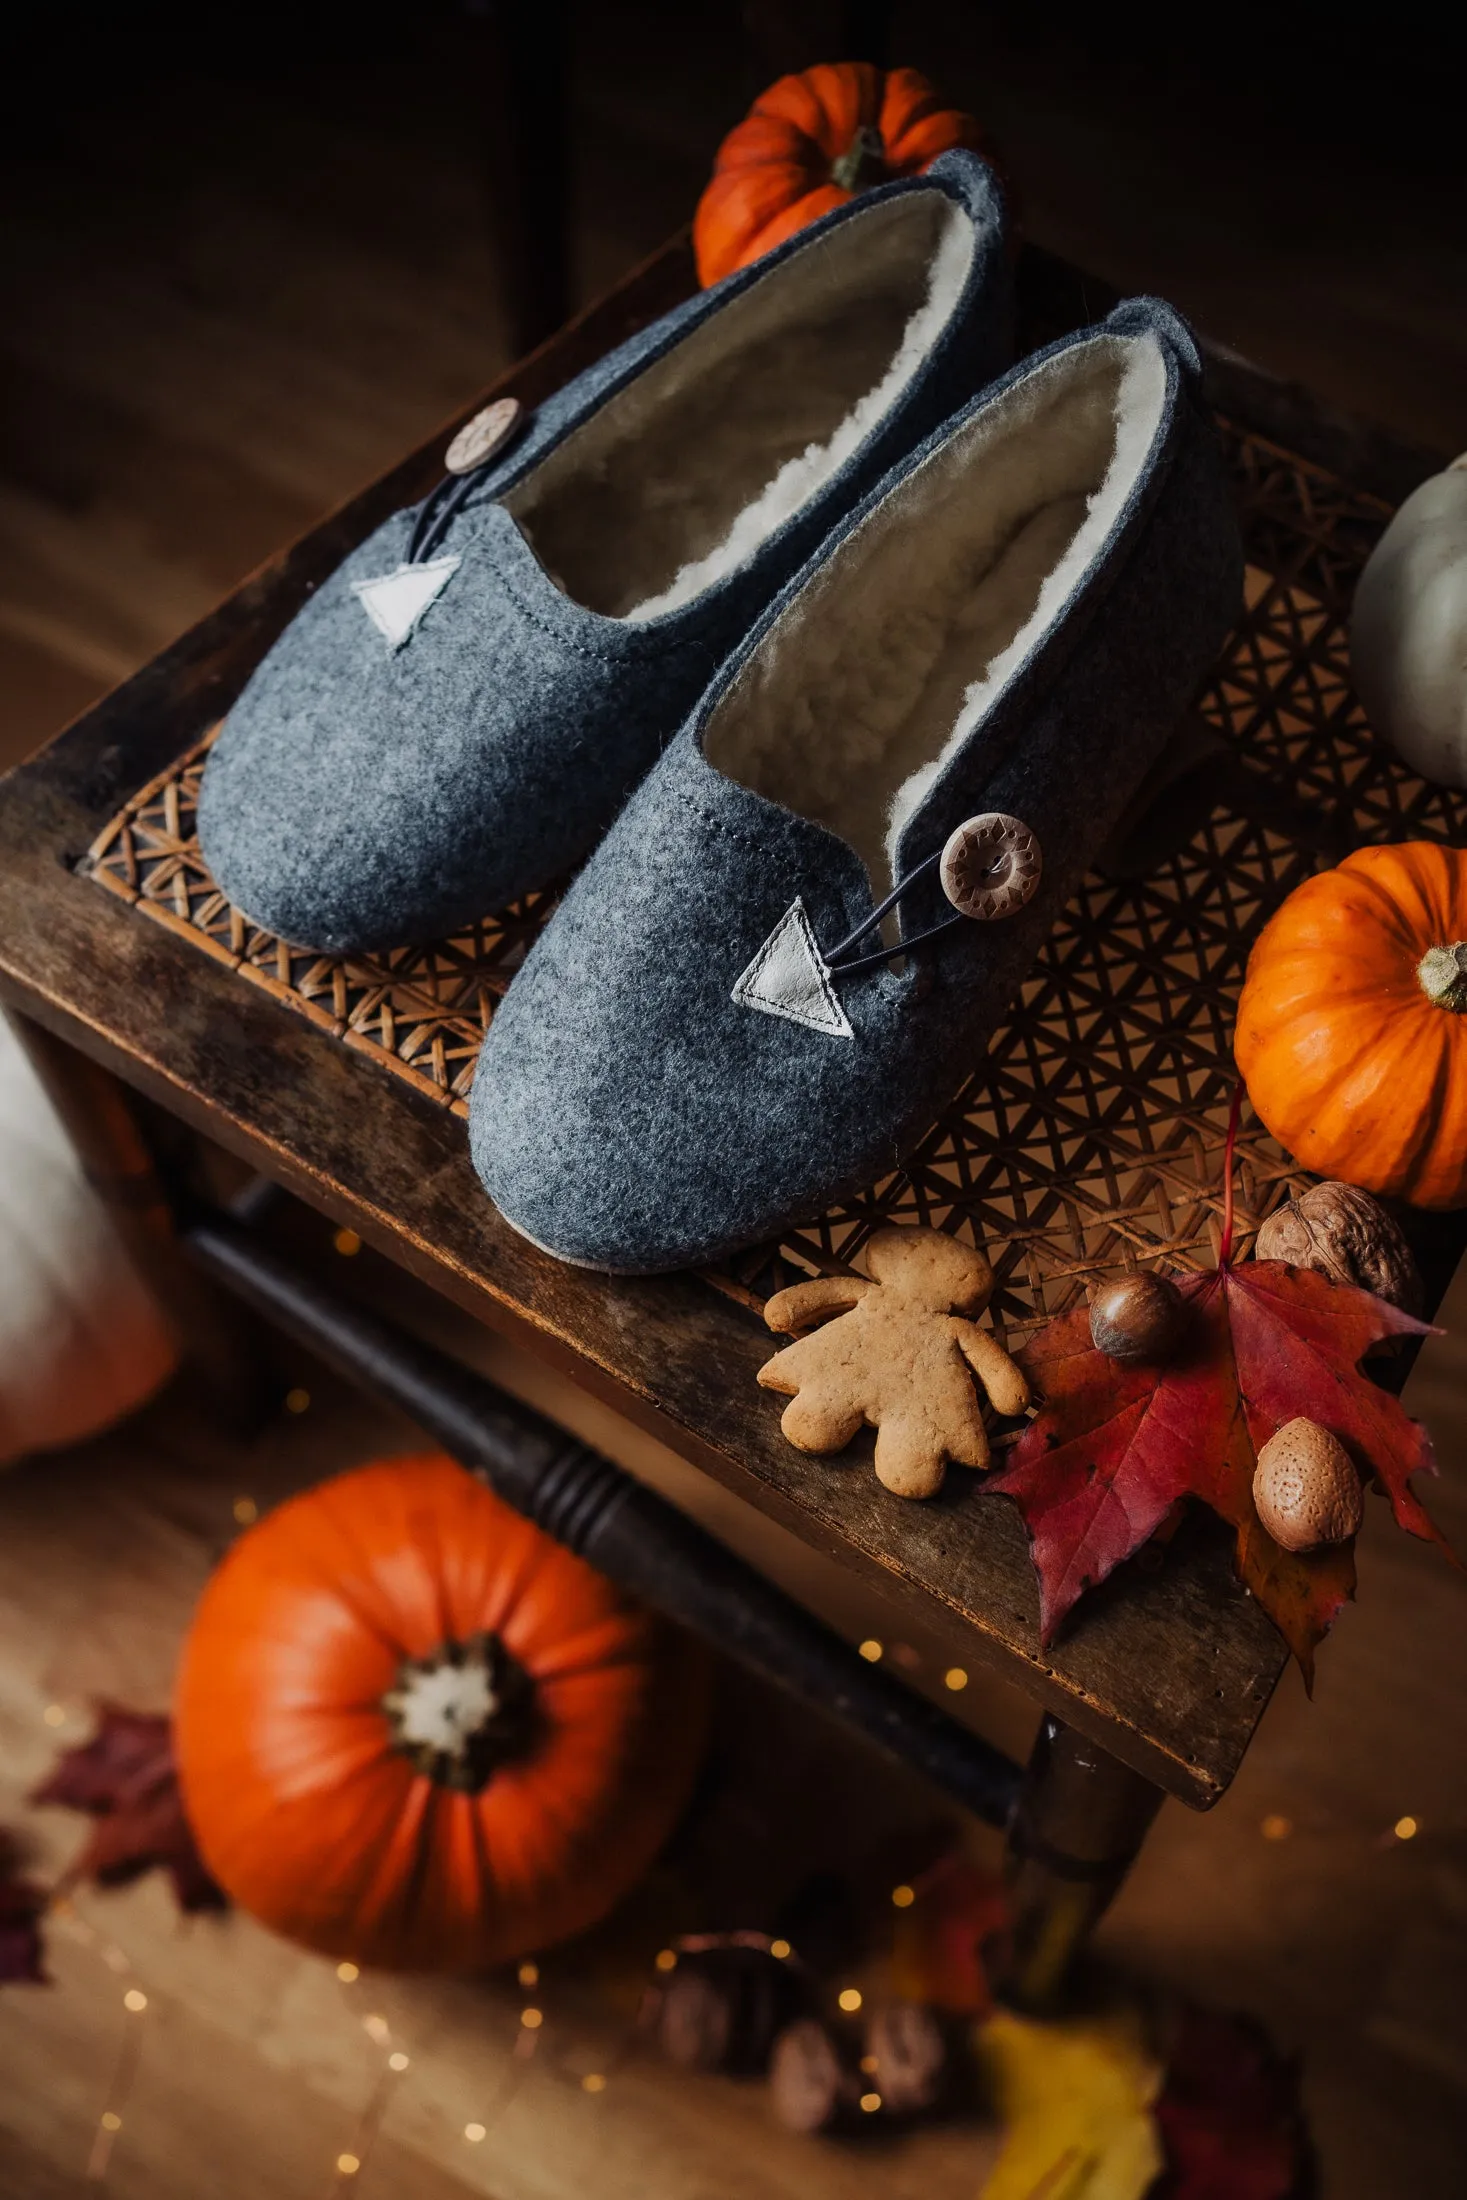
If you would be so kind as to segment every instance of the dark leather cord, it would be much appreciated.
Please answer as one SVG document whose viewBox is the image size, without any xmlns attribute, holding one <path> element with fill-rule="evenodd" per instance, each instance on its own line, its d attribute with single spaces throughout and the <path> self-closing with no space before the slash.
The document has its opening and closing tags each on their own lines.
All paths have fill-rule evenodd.
<svg viewBox="0 0 1467 2200">
<path fill-rule="evenodd" d="M 858 956 L 847 954 L 879 925 L 882 918 L 941 862 L 940 849 L 906 875 L 860 925 L 823 958 L 828 973 L 846 975 L 887 962 L 938 936 L 966 920 L 958 910 L 932 927 L 881 949 Z"/>
<path fill-rule="evenodd" d="M 446 474 L 418 509 L 409 541 L 405 562 L 409 565 L 426 561 L 443 540 L 451 523 L 466 502 L 484 469 L 480 467 L 467 474 Z"/>
</svg>

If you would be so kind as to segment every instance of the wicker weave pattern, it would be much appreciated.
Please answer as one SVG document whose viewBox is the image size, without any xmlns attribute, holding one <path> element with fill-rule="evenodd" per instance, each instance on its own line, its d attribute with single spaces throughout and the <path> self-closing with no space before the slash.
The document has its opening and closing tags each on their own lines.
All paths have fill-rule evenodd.
<svg viewBox="0 0 1467 2200">
<path fill-rule="evenodd" d="M 899 1173 L 708 1279 L 754 1305 L 801 1273 L 847 1267 L 871 1228 L 895 1219 L 960 1230 L 986 1244 L 999 1280 L 992 1313 L 1013 1342 L 1078 1299 L 1097 1274 L 1152 1261 L 1189 1269 L 1213 1264 L 1221 1214 L 1221 1153 L 1234 1080 L 1230 1032 L 1247 953 L 1264 920 L 1302 877 L 1351 846 L 1384 839 L 1467 839 L 1464 799 L 1421 783 L 1371 734 L 1349 689 L 1345 618 L 1355 577 L 1389 510 L 1287 452 L 1240 432 L 1229 437 L 1249 556 L 1247 610 L 1198 706 L 1203 718 L 1312 823 L 1307 847 L 1279 822 L 1277 801 L 1217 808 L 1187 844 L 1138 881 L 1091 876 L 1055 931 L 982 1065 Z M 86 859 L 98 883 L 443 1104 L 463 1114 L 478 1047 L 492 1013 L 556 896 L 542 893 L 446 942 L 354 962 L 303 954 L 262 931 L 224 900 L 202 862 L 192 822 L 207 742 L 130 800 Z M 1240 1226 L 1246 1234 L 1302 1177 L 1259 1126 L 1244 1124 L 1237 1181 Z"/>
</svg>

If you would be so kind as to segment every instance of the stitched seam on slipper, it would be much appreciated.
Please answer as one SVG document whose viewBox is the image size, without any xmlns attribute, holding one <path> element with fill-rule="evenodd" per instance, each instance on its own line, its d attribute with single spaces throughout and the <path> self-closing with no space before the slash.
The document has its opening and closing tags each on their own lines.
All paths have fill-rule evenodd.
<svg viewBox="0 0 1467 2200">
<path fill-rule="evenodd" d="M 677 651 L 685 653 L 701 646 L 698 637 L 644 637 L 631 630 L 606 636 L 604 640 L 578 639 L 555 629 L 521 591 L 512 577 L 501 569 L 497 574 L 500 587 L 529 623 L 548 640 L 583 658 L 600 661 L 625 655 L 654 656 Z M 620 628 L 622 622 L 607 622 Z"/>
<path fill-rule="evenodd" d="M 762 853 L 764 845 L 759 836 L 750 830 L 734 824 L 720 817 L 683 788 L 671 783 L 664 791 L 669 794 L 702 824 L 715 833 L 752 853 Z"/>
</svg>

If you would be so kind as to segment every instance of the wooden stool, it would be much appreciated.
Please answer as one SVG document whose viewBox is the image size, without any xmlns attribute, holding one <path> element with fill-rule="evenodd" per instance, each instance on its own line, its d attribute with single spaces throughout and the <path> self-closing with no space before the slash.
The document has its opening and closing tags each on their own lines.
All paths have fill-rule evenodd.
<svg viewBox="0 0 1467 2200">
<path fill-rule="evenodd" d="M 542 895 L 450 942 L 353 964 L 301 953 L 249 926 L 207 876 L 190 812 L 209 735 L 274 637 L 349 548 L 438 479 L 446 428 L 0 785 L 0 979 L 98 1184 L 222 1396 L 247 1398 L 253 1376 L 198 1268 L 409 1409 L 460 1458 L 609 1571 L 932 1776 L 1012 1836 L 1016 2001 L 1043 2005 L 1123 1876 L 1164 1793 L 1207 1809 L 1229 1786 L 1286 1659 L 1281 1639 L 1234 1577 L 1225 1537 L 1204 1519 L 1124 1567 L 1046 1649 L 1038 1642 L 1036 1589 L 1017 1513 L 958 1473 L 930 1505 L 892 1500 L 859 1457 L 814 1461 L 790 1449 L 754 1373 L 772 1346 L 757 1309 L 798 1274 L 847 1267 L 871 1227 L 891 1219 L 971 1227 L 995 1263 L 995 1322 L 1015 1344 L 1106 1272 L 1154 1258 L 1196 1269 L 1215 1259 L 1233 1003 L 1250 939 L 1297 879 L 1367 837 L 1461 837 L 1452 797 L 1419 785 L 1374 745 L 1347 690 L 1342 624 L 1354 574 L 1390 509 L 1433 462 L 1338 420 L 1233 359 L 1209 360 L 1244 503 L 1250 609 L 1151 801 L 1078 896 L 966 1090 L 896 1176 L 808 1227 L 706 1275 L 613 1279 L 558 1265 L 502 1225 L 472 1176 L 460 1119 L 481 1031 L 554 897 Z M 228 1212 L 201 1199 L 169 1138 L 160 1171 L 157 1126 L 166 1120 L 203 1135 L 534 1354 L 880 1591 L 963 1667 L 986 1666 L 1021 1686 L 1047 1713 L 1028 1774 L 846 1645 L 659 1498 L 282 1254 L 260 1192 Z M 532 404 L 691 287 L 691 257 L 679 239 L 493 388 Z M 1105 287 L 1030 249 L 1019 271 L 1025 349 L 1105 312 Z M 1244 1231 L 1303 1178 L 1260 1131 L 1242 1140 L 1237 1188 Z M 1458 1219 L 1418 1217 L 1414 1240 L 1435 1301 L 1465 1242 Z"/>
</svg>

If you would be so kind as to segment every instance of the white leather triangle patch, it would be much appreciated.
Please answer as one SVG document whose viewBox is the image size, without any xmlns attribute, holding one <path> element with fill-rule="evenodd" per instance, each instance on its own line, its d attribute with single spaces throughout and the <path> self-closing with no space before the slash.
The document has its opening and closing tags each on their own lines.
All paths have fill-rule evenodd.
<svg viewBox="0 0 1467 2200">
<path fill-rule="evenodd" d="M 854 1033 L 836 994 L 801 900 L 797 898 L 736 982 L 731 997 L 734 1002 L 832 1036 L 854 1039 Z"/>
<path fill-rule="evenodd" d="M 352 591 L 393 651 L 405 644 L 424 613 L 440 595 L 462 562 L 459 555 L 450 554 L 423 563 L 399 565 L 392 573 L 379 578 L 351 583 Z"/>
</svg>

